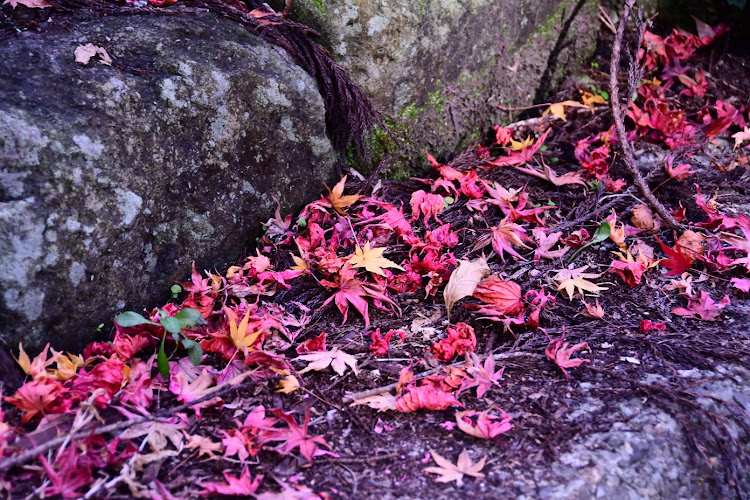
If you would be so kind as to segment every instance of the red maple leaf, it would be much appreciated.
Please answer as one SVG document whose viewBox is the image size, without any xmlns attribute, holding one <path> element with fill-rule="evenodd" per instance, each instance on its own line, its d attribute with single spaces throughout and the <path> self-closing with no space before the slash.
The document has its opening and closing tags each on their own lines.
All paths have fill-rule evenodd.
<svg viewBox="0 0 750 500">
<path fill-rule="evenodd" d="M 447 362 L 456 355 L 462 356 L 462 355 L 473 352 L 476 346 L 477 341 L 474 329 L 470 326 L 464 323 L 457 323 L 455 328 L 447 328 L 448 337 L 432 344 L 431 351 L 440 361 Z"/>
<path fill-rule="evenodd" d="M 660 245 L 663 251 L 667 254 L 668 258 L 659 260 L 660 265 L 670 270 L 664 276 L 673 276 L 682 274 L 689 269 L 694 261 L 693 257 L 688 253 L 683 253 L 682 248 L 678 245 L 673 249 L 668 246 L 656 236 L 655 238 Z"/>
<path fill-rule="evenodd" d="M 371 332 L 371 337 L 372 343 L 369 349 L 375 357 L 382 357 L 386 356 L 389 350 L 391 340 L 394 335 L 398 335 L 403 343 L 406 339 L 406 333 L 399 330 L 389 330 L 383 337 L 380 333 L 379 327 L 376 331 Z"/>
<path fill-rule="evenodd" d="M 552 129 L 550 128 L 534 143 L 526 147 L 520 151 L 511 151 L 508 155 L 486 163 L 482 168 L 488 169 L 490 168 L 517 165 L 521 165 L 527 163 L 543 144 Z"/>
<path fill-rule="evenodd" d="M 324 302 L 323 307 L 333 300 L 344 317 L 342 324 L 345 323 L 348 317 L 348 309 L 350 304 L 356 308 L 365 319 L 365 325 L 368 329 L 370 323 L 369 314 L 369 305 L 365 297 L 373 299 L 376 306 L 382 309 L 387 309 L 383 304 L 387 304 L 400 313 L 400 309 L 388 296 L 384 288 L 378 285 L 364 282 L 354 277 L 355 273 L 348 263 L 342 267 L 335 282 L 325 280 L 321 280 L 321 284 L 325 286 L 339 289 L 335 293 Z"/>
<path fill-rule="evenodd" d="M 502 280 L 495 276 L 491 276 L 478 284 L 473 294 L 474 297 L 486 303 L 491 305 L 493 309 L 503 314 L 511 316 L 518 314 L 523 308 L 521 287 L 516 282 Z"/>
</svg>

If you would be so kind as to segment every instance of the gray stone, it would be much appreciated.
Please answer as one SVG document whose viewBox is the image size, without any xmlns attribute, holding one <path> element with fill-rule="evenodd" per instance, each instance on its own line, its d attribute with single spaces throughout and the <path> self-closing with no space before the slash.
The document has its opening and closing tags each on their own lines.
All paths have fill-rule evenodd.
<svg viewBox="0 0 750 500">
<path fill-rule="evenodd" d="M 322 42 L 382 109 L 398 117 L 413 120 L 403 127 L 396 125 L 395 130 L 403 134 L 403 139 L 420 154 L 424 147 L 439 155 L 463 148 L 492 125 L 508 122 L 512 114 L 495 108 L 496 104 L 517 107 L 529 104 L 536 98 L 543 99 L 553 84 L 579 66 L 593 50 L 599 23 L 596 17 L 597 2 L 589 0 L 541 1 L 507 0 L 298 0 L 293 3 L 292 17 L 318 30 L 322 35 Z M 384 139 L 377 147 L 395 149 Z M 282 8 L 284 1 L 276 0 L 270 3 L 277 8 Z M 415 160 L 413 153 L 405 158 Z"/>
<path fill-rule="evenodd" d="M 76 349 L 92 338 L 97 324 L 108 321 L 121 309 L 141 310 L 164 301 L 173 282 L 188 278 L 192 259 L 200 270 L 220 265 L 241 257 L 275 207 L 274 196 L 287 212 L 318 196 L 324 183 L 333 181 L 336 158 L 325 132 L 323 103 L 314 81 L 280 50 L 212 14 L 176 16 L 114 16 L 91 19 L 67 17 L 64 24 L 47 23 L 41 33 L 26 33 L 0 45 L 0 314 L 0 339 L 13 346 L 21 340 L 34 350 L 50 340 L 55 348 Z M 104 47 L 115 60 L 112 68 L 94 60 L 85 66 L 75 63 L 74 48 L 87 42 Z"/>
</svg>

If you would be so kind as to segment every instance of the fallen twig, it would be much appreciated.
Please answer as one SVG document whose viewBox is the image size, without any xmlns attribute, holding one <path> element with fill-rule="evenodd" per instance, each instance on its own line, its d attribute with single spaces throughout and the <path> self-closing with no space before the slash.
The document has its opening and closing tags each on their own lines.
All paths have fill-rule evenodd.
<svg viewBox="0 0 750 500">
<path fill-rule="evenodd" d="M 610 85 L 611 107 L 617 135 L 623 152 L 623 158 L 626 166 L 633 178 L 634 183 L 653 212 L 663 219 L 667 226 L 673 229 L 682 229 L 681 225 L 655 196 L 641 174 L 635 161 L 632 146 L 627 138 L 622 110 L 623 106 L 620 101 L 618 78 L 620 63 L 620 56 L 623 49 L 623 43 L 624 33 L 632 10 L 637 0 L 626 0 L 616 35 L 612 50 L 610 69 Z M 630 74 L 634 74 L 637 63 L 637 57 L 632 57 L 630 65 Z M 626 97 L 624 107 L 628 106 L 632 98 L 632 93 Z M 643 30 L 638 31 L 642 37 Z"/>
</svg>

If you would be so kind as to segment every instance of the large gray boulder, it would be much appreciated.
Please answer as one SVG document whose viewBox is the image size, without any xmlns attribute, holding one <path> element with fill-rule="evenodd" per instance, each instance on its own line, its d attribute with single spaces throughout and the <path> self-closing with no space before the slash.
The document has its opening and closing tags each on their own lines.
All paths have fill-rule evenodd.
<svg viewBox="0 0 750 500">
<path fill-rule="evenodd" d="M 395 128 L 416 152 L 426 147 L 438 155 L 461 149 L 492 125 L 509 121 L 510 113 L 495 108 L 496 104 L 517 107 L 542 99 L 554 84 L 580 66 L 593 51 L 599 24 L 596 15 L 598 2 L 590 0 L 294 0 L 291 17 L 316 28 L 335 59 L 348 69 L 353 78 L 383 110 L 410 121 Z M 383 136 L 378 146 L 395 151 L 393 145 Z M 282 8 L 284 0 L 272 0 L 273 7 Z M 412 153 L 406 157 L 413 160 L 417 157 Z"/>
<path fill-rule="evenodd" d="M 318 196 L 324 183 L 333 181 L 336 158 L 325 132 L 324 107 L 315 82 L 280 50 L 212 14 L 173 16 L 113 16 L 90 19 L 70 17 L 46 24 L 41 33 L 26 33 L 0 45 L 0 339 L 11 346 L 21 341 L 34 350 L 49 341 L 57 348 L 76 349 L 94 336 L 96 326 L 123 309 L 143 310 L 167 299 L 170 285 L 189 276 L 192 259 L 201 270 L 241 257 L 275 207 L 274 196 L 286 212 Z M 92 60 L 86 67 L 74 62 L 75 47 L 89 43 L 104 47 L 115 60 L 111 68 Z"/>
</svg>

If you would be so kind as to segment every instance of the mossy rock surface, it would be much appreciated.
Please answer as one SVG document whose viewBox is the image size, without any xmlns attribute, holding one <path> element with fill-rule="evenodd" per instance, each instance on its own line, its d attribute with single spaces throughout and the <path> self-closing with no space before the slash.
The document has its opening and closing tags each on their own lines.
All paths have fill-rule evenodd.
<svg viewBox="0 0 750 500">
<path fill-rule="evenodd" d="M 293 3 L 292 18 L 307 24 L 321 32 L 322 42 L 383 110 L 409 121 L 395 129 L 414 152 L 398 155 L 406 168 L 424 164 L 422 149 L 427 148 L 439 157 L 462 148 L 488 130 L 491 125 L 509 121 L 509 113 L 496 109 L 494 105 L 524 106 L 544 97 L 546 91 L 590 55 L 594 48 L 598 25 L 595 0 L 507 0 L 298 0 Z M 378 141 L 379 155 L 398 151 L 390 141 Z"/>
<path fill-rule="evenodd" d="M 158 16 L 67 17 L 57 25 L 52 20 L 41 33 L 28 32 L 0 44 L 0 224 L 0 340 L 15 347 L 20 340 L 33 350 L 50 341 L 55 348 L 74 349 L 93 339 L 96 326 L 123 309 L 141 310 L 164 302 L 174 281 L 188 279 L 193 259 L 199 270 L 221 266 L 244 255 L 280 200 L 283 214 L 312 200 L 334 179 L 336 156 L 325 133 L 324 107 L 315 82 L 279 49 L 247 33 L 244 29 L 212 14 Z M 84 66 L 74 62 L 75 47 L 89 42 L 105 48 L 115 61 L 111 67 L 94 60 Z"/>
</svg>

